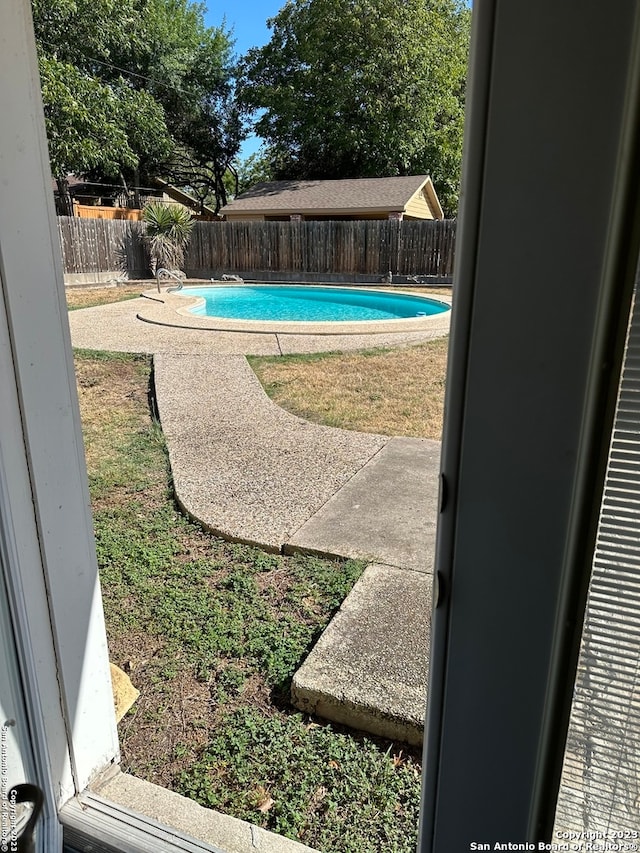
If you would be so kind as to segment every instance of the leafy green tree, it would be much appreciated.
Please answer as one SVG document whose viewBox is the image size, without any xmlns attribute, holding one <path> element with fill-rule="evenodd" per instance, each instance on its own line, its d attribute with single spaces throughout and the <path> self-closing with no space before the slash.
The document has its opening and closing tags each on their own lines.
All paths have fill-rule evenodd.
<svg viewBox="0 0 640 853">
<path fill-rule="evenodd" d="M 209 28 L 204 25 L 203 6 L 190 0 L 32 0 L 53 174 L 61 179 L 69 172 L 138 183 L 158 174 L 173 181 L 172 167 L 180 162 L 180 177 L 187 161 L 197 169 L 207 164 L 211 190 L 225 202 L 223 176 L 229 161 L 236 156 L 243 134 L 243 125 L 233 99 L 232 39 L 224 27 Z"/>
<path fill-rule="evenodd" d="M 242 193 L 249 189 L 257 183 L 272 180 L 275 171 L 270 155 L 269 150 L 263 146 L 263 147 L 239 163 L 237 170 L 238 182 L 238 187 L 237 192 Z"/>
<path fill-rule="evenodd" d="M 144 17 L 140 19 L 141 33 L 132 42 L 133 49 L 120 60 L 147 81 L 147 88 L 164 108 L 169 131 L 176 144 L 165 164 L 164 174 L 180 186 L 201 187 L 199 197 L 213 193 L 219 206 L 226 203 L 225 173 L 237 155 L 244 135 L 244 126 L 234 99 L 234 69 L 231 37 L 224 27 L 208 28 L 204 25 L 202 5 L 185 0 L 137 0 L 145 5 Z"/>
<path fill-rule="evenodd" d="M 255 124 L 256 132 L 267 141 L 276 178 L 328 178 L 382 176 L 430 173 L 448 215 L 454 213 L 457 205 L 470 18 L 470 9 L 457 0 L 291 0 L 268 22 L 274 33 L 266 47 L 250 49 L 242 64 L 242 101 L 248 108 L 264 111 Z"/>
<path fill-rule="evenodd" d="M 138 151 L 145 150 L 148 156 L 160 160 L 169 154 L 171 146 L 167 133 L 162 109 L 147 93 L 131 90 L 124 81 L 107 86 L 79 70 L 73 65 L 43 56 L 40 61 L 40 73 L 48 136 L 51 168 L 63 194 L 67 173 L 74 172 L 81 174 L 96 170 L 108 175 L 118 175 L 121 170 L 136 168 L 139 160 Z"/>
</svg>

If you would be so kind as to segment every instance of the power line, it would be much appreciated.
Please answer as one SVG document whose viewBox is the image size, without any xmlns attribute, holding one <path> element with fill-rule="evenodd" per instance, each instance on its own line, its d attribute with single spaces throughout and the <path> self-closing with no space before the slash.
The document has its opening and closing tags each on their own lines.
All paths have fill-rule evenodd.
<svg viewBox="0 0 640 853">
<path fill-rule="evenodd" d="M 161 81 L 136 72 L 134 72 L 111 63 L 91 57 L 75 49 L 76 54 L 86 60 L 120 72 L 121 73 L 140 79 L 158 86 L 174 93 L 185 95 L 191 94 L 184 90 L 169 85 Z M 40 43 L 54 50 L 58 50 L 56 46 L 40 38 Z"/>
</svg>

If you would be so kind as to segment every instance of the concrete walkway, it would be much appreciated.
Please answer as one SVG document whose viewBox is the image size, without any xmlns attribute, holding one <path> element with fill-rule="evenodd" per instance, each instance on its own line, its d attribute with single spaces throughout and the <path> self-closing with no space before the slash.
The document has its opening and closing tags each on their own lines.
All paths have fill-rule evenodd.
<svg viewBox="0 0 640 853">
<path fill-rule="evenodd" d="M 174 328 L 141 322 L 137 317 L 142 300 L 135 300 L 69 313 L 73 346 L 109 350 L 153 353 L 157 404 L 169 451 L 177 499 L 185 511 L 222 536 L 280 551 L 367 558 L 371 563 L 293 680 L 292 699 L 303 710 L 387 737 L 417 743 L 421 741 L 427 682 L 429 628 L 440 443 L 422 439 L 392 438 L 315 425 L 287 413 L 268 399 L 243 353 L 268 354 L 408 345 L 442 335 L 443 331 L 373 335 L 318 336 L 232 333 Z"/>
<path fill-rule="evenodd" d="M 322 427 L 288 414 L 268 398 L 244 356 L 220 356 L 212 360 L 196 356 L 159 354 L 155 358 L 155 389 L 161 423 L 168 445 L 176 495 L 183 508 L 215 532 L 227 538 L 265 546 L 279 552 L 305 523 L 387 444 L 389 438 Z"/>
</svg>

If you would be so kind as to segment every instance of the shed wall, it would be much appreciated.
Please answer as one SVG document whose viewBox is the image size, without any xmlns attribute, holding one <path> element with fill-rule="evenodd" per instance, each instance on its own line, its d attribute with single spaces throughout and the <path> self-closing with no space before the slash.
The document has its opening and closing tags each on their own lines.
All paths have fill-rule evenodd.
<svg viewBox="0 0 640 853">
<path fill-rule="evenodd" d="M 429 219 L 431 220 L 435 218 L 434 214 L 428 202 L 424 188 L 420 192 L 415 194 L 408 202 L 405 209 L 405 216 L 409 218 L 418 219 Z"/>
</svg>

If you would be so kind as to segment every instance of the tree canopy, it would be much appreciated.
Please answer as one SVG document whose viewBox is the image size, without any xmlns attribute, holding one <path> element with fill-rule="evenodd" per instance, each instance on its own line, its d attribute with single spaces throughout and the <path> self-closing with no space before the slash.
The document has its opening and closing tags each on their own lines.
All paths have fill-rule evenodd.
<svg viewBox="0 0 640 853">
<path fill-rule="evenodd" d="M 268 181 L 272 180 L 272 168 L 268 149 L 263 146 L 257 151 L 247 157 L 239 163 L 237 170 L 237 193 L 243 193 L 259 182 Z"/>
<path fill-rule="evenodd" d="M 186 0 L 32 0 L 52 172 L 58 178 L 70 173 L 142 180 L 157 174 L 174 181 L 174 174 L 182 186 L 207 184 L 207 192 L 214 192 L 219 205 L 227 201 L 223 175 L 238 152 L 244 129 L 233 99 L 232 39 L 224 27 L 212 28 L 204 26 L 204 6 Z"/>
<path fill-rule="evenodd" d="M 267 142 L 272 175 L 276 178 L 332 178 L 430 174 L 447 215 L 455 214 L 459 188 L 466 72 L 471 11 L 459 0 L 289 0 L 268 24 L 274 32 L 268 45 L 250 50 L 242 62 L 241 100 L 248 108 L 263 111 L 254 128 Z"/>
</svg>

